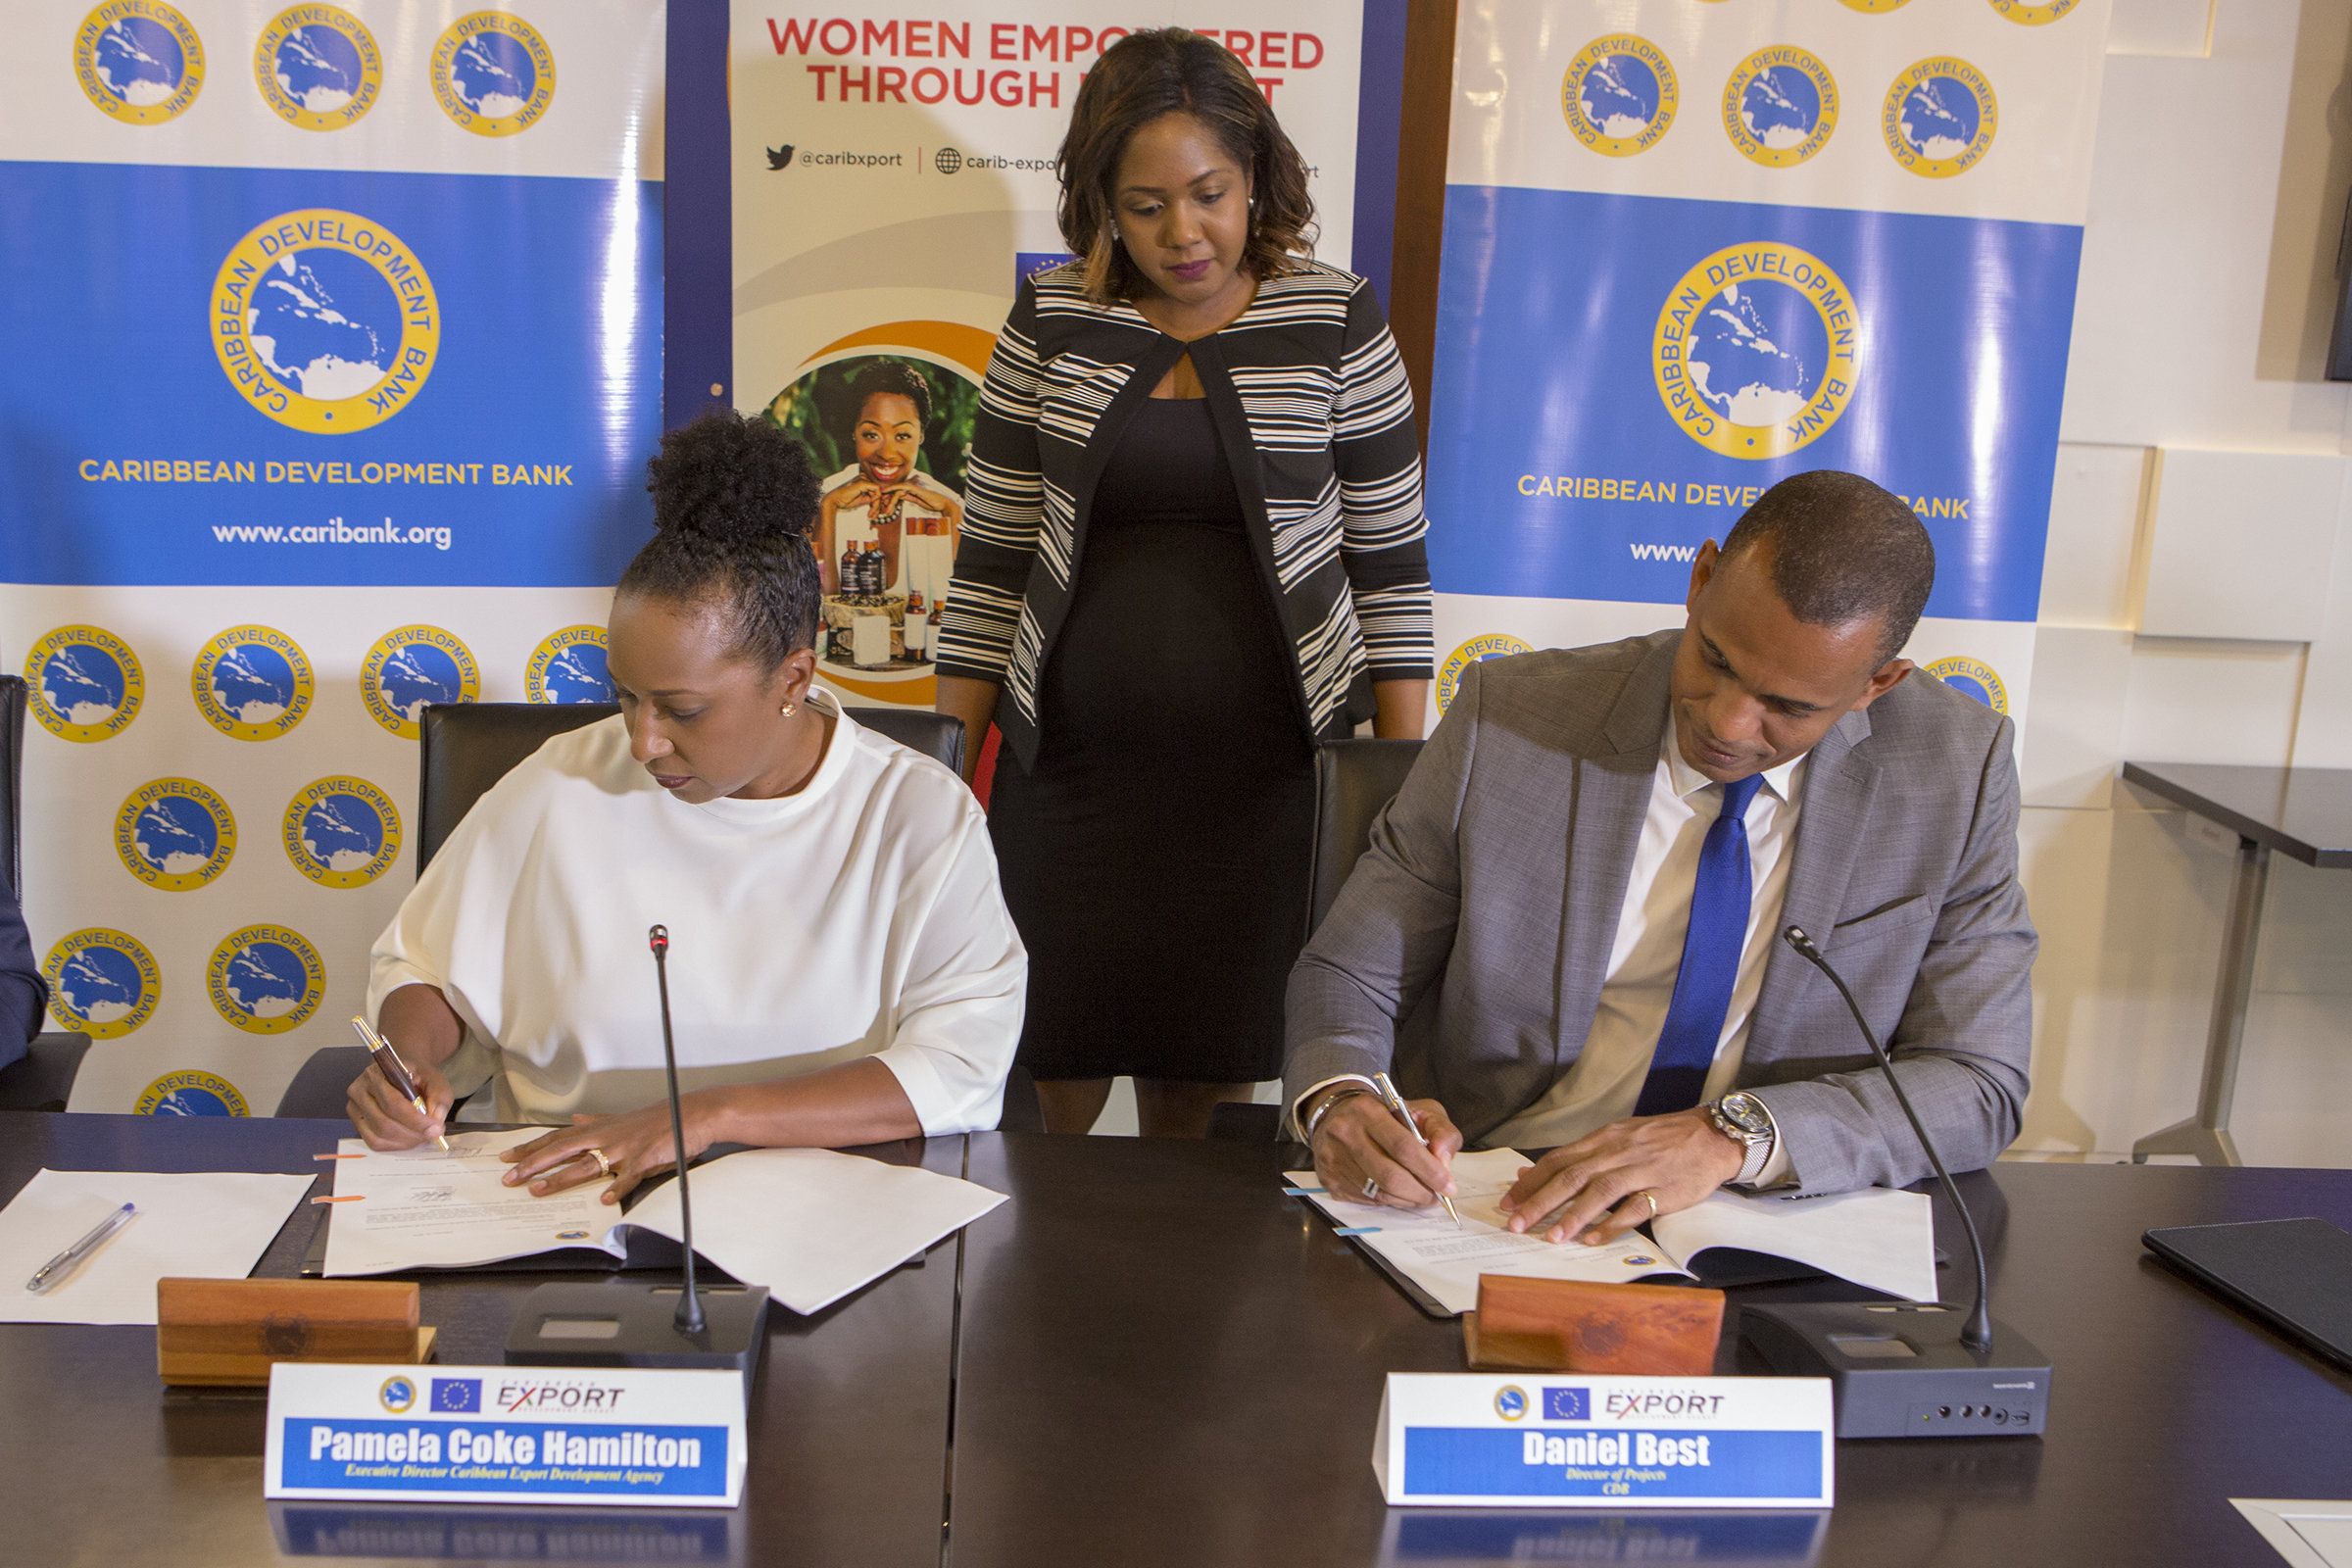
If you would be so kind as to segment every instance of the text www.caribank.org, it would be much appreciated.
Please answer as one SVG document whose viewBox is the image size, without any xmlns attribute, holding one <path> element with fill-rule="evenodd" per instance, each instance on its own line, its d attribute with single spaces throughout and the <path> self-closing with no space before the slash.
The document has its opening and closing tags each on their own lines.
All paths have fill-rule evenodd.
<svg viewBox="0 0 2352 1568">
<path fill-rule="evenodd" d="M 355 526 L 338 517 L 318 525 L 213 525 L 212 531 L 218 543 L 287 545 L 428 545 L 444 552 L 452 547 L 452 531 L 449 526 L 398 525 L 387 517 L 380 523 Z"/>
</svg>

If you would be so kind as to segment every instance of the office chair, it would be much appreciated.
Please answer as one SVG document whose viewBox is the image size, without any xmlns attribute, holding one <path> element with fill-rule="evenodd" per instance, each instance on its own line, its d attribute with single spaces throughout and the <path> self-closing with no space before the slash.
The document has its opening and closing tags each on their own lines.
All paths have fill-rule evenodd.
<svg viewBox="0 0 2352 1568">
<path fill-rule="evenodd" d="M 39 1034 L 29 1045 L 26 1056 L 0 1070 L 0 1109 L 63 1111 L 91 1040 L 86 1033 Z M 30 692 L 22 676 L 0 676 L 0 872 L 5 874 L 8 887 L 22 900 L 22 772 L 24 726 Z"/>
</svg>

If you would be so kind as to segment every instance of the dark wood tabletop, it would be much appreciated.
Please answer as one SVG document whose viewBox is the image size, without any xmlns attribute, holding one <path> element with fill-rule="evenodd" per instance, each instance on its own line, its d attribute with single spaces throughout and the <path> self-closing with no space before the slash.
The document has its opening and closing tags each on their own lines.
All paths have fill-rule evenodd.
<svg viewBox="0 0 2352 1568">
<path fill-rule="evenodd" d="M 752 1437 L 744 1506 L 736 1511 L 267 1503 L 263 1499 L 264 1400 L 256 1394 L 165 1392 L 157 1378 L 153 1328 L 0 1324 L 0 1474 L 8 1477 L 0 1516 L 0 1559 L 24 1563 L 246 1565 L 318 1554 L 363 1560 L 743 1562 L 939 1568 L 957 1250 L 953 1241 L 811 1318 L 773 1308 L 763 1378 L 748 1412 Z M 0 1113 L 0 1201 L 42 1169 L 314 1172 L 348 1125 L 329 1121 Z M 421 1318 L 440 1329 L 439 1362 L 497 1364 L 519 1298 L 550 1275 L 504 1273 L 422 1276 Z M 280 1278 L 298 1274 L 318 1210 L 305 1203 L 282 1230 L 255 1273 Z M 859 1151 L 954 1175 L 961 1172 L 962 1139 L 944 1139 Z"/>
<path fill-rule="evenodd" d="M 2326 869 L 2352 866 L 2352 769 L 2338 769 L 2126 761 L 2122 770 L 2125 780 L 2307 864 Z"/>
<path fill-rule="evenodd" d="M 1986 1239 L 1997 1313 L 2054 1357 L 2052 1410 L 2047 1437 L 1841 1442 L 1835 1511 L 1818 1516 L 1386 1509 L 1368 1462 L 1384 1373 L 1462 1370 L 1458 1325 L 1427 1318 L 1324 1221 L 1278 1191 L 1279 1152 L 1248 1144 L 985 1135 L 971 1139 L 970 1177 L 1014 1199 L 966 1231 L 951 1535 L 955 1568 L 1070 1564 L 1271 1565 L 1620 1560 L 2048 1565 L 2262 1562 L 2269 1551 L 2227 1498 L 2352 1496 L 2352 1378 L 2298 1349 L 2151 1260 L 2138 1241 L 2149 1226 L 2313 1214 L 2352 1227 L 2352 1171 L 2014 1164 L 1963 1179 Z M 1964 1244 L 1939 1210 L 1946 1298 L 1972 1292 Z M 1856 1293 L 1820 1283 L 1735 1289 L 1733 1300 Z M 1756 1371 L 1728 1336 L 1720 1371 Z"/>
</svg>

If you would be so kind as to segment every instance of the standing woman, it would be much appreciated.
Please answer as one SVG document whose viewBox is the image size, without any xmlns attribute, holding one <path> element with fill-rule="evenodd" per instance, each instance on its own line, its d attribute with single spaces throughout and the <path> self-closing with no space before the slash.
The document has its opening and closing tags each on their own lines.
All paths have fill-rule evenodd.
<svg viewBox="0 0 2352 1568">
<path fill-rule="evenodd" d="M 1085 1132 L 1118 1075 L 1134 1075 L 1145 1135 L 1200 1136 L 1214 1105 L 1280 1072 L 1284 983 L 1304 933 L 1314 802 L 1313 745 L 1372 718 L 1380 736 L 1420 736 L 1433 656 L 1419 457 L 1408 382 L 1377 303 L 1364 281 L 1307 258 L 1313 220 L 1303 163 L 1240 61 L 1201 35 L 1170 28 L 1134 33 L 1104 53 L 1084 80 L 1058 159 L 1061 232 L 1080 261 L 1023 282 L 988 371 L 967 472 L 964 529 L 941 633 L 939 705 L 981 736 L 992 717 L 1003 733 L 990 814 L 1007 903 L 1030 953 L 1033 978 L 1019 1057 L 1037 1079 L 1049 1130 Z"/>
</svg>

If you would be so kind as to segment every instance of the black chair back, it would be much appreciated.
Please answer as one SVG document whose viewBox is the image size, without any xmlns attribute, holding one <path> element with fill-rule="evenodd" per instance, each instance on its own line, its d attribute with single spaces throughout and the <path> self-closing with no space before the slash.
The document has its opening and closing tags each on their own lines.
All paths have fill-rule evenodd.
<svg viewBox="0 0 2352 1568">
<path fill-rule="evenodd" d="M 81 1062 L 92 1043 L 87 1033 L 40 1033 L 29 1045 L 25 1056 L 0 1069 L 0 1110 L 65 1111 Z"/>
<path fill-rule="evenodd" d="M 0 674 L 0 872 L 5 874 L 9 888 L 22 900 L 23 884 L 21 861 L 22 820 L 22 766 L 28 697 L 27 683 L 20 676 Z"/>
<path fill-rule="evenodd" d="M 1350 739 L 1326 742 L 1318 746 L 1316 819 L 1310 877 L 1310 902 L 1307 936 L 1321 924 L 1367 846 L 1374 817 L 1398 792 L 1423 747 L 1420 740 Z"/>
<path fill-rule="evenodd" d="M 959 774 L 967 741 L 962 719 L 922 709 L 878 706 L 853 709 L 850 715 L 858 724 L 935 760 Z"/>
<path fill-rule="evenodd" d="M 368 1068 L 370 1057 L 364 1046 L 321 1047 L 314 1052 L 284 1090 L 273 1113 L 278 1118 L 346 1119 L 348 1088 Z"/>
</svg>

